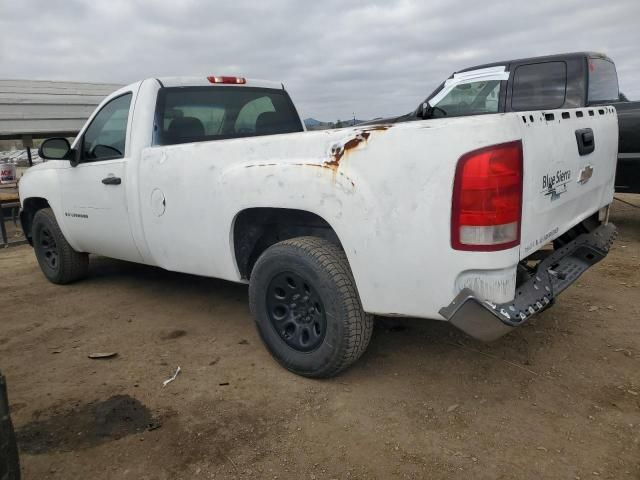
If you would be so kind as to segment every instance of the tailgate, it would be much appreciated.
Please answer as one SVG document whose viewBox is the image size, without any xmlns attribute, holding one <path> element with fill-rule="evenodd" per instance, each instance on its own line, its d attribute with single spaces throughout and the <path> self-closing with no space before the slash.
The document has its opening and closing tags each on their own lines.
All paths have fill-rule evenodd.
<svg viewBox="0 0 640 480">
<path fill-rule="evenodd" d="M 522 131 L 524 171 L 520 259 L 526 257 L 611 202 L 613 198 L 618 141 L 618 127 L 615 109 L 609 105 L 602 107 L 522 113 L 520 118 Z"/>
</svg>

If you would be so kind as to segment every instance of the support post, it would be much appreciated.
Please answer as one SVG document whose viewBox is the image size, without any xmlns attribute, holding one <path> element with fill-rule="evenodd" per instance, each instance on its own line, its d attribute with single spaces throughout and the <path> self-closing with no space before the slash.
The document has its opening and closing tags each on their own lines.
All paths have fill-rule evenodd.
<svg viewBox="0 0 640 480">
<path fill-rule="evenodd" d="M 6 248 L 9 244 L 5 224 L 3 208 L 2 204 L 2 200 L 0 200 L 0 236 L 2 240 L 2 246 Z"/>
<path fill-rule="evenodd" d="M 31 149 L 33 146 L 33 139 L 31 135 L 23 135 L 22 138 L 22 143 L 24 148 L 26 149 L 28 158 L 29 166 L 33 166 L 32 158 L 31 153 Z"/>
</svg>

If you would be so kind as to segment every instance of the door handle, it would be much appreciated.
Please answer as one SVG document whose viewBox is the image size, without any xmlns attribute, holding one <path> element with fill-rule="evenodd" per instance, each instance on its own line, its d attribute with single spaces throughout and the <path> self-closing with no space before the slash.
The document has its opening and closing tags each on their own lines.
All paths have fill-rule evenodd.
<svg viewBox="0 0 640 480">
<path fill-rule="evenodd" d="M 109 176 L 107 177 L 102 179 L 102 183 L 106 185 L 120 185 L 121 183 L 121 178 L 113 176 Z"/>
</svg>

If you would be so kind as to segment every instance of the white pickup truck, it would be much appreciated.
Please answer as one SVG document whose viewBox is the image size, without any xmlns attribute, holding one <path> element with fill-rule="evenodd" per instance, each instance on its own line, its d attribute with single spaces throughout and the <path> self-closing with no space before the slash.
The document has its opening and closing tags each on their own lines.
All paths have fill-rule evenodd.
<svg viewBox="0 0 640 480">
<path fill-rule="evenodd" d="M 50 139 L 41 144 L 40 157 L 50 160 L 27 171 L 20 184 L 21 223 L 46 277 L 54 283 L 68 283 L 86 277 L 90 253 L 198 275 L 249 283 L 249 303 L 264 344 L 284 367 L 300 375 L 320 377 L 333 376 L 354 362 L 364 351 L 371 337 L 374 314 L 444 319 L 476 338 L 493 341 L 545 308 L 586 269 L 606 256 L 616 228 L 608 222 L 608 206 L 612 200 L 618 136 L 617 116 L 614 107 L 522 112 L 307 132 L 283 85 L 234 77 L 148 79 L 120 89 L 102 102 L 71 146 L 65 139 Z"/>
</svg>

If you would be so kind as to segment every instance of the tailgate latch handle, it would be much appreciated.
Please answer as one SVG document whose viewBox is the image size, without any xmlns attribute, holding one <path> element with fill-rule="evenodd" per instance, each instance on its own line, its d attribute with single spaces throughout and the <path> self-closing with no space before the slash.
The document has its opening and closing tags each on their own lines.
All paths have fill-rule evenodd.
<svg viewBox="0 0 640 480">
<path fill-rule="evenodd" d="M 595 139 L 593 131 L 591 128 L 585 128 L 583 129 L 579 129 L 575 131 L 576 139 L 580 156 L 584 156 L 593 152 L 595 148 Z"/>
</svg>

